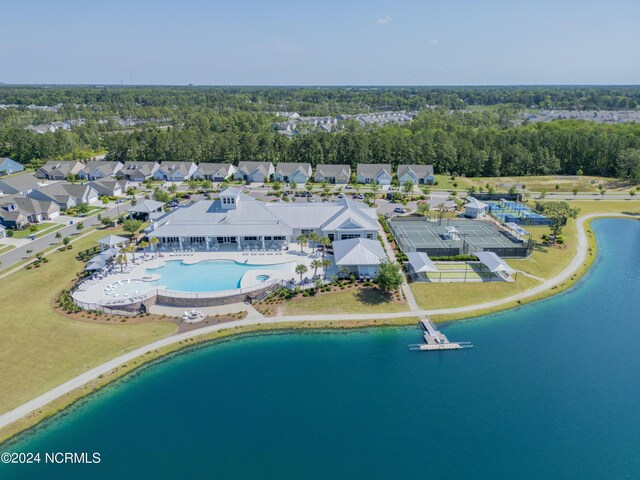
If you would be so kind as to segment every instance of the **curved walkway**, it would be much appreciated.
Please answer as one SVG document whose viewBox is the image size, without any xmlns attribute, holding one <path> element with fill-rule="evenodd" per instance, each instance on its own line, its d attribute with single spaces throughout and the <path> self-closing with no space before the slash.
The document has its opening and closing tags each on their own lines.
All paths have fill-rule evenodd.
<svg viewBox="0 0 640 480">
<path fill-rule="evenodd" d="M 567 267 L 556 275 L 530 290 L 494 301 L 462 307 L 431 310 L 416 310 L 396 313 L 358 314 L 307 315 L 254 318 L 219 324 L 161 339 L 115 358 L 83 373 L 10 411 L 0 416 L 0 429 L 26 416 L 53 401 L 94 380 L 120 366 L 150 351 L 168 346 L 187 339 L 229 328 L 269 323 L 353 320 L 363 320 L 384 319 L 443 314 L 468 313 L 498 306 L 537 295 L 568 279 L 579 269 L 586 259 L 588 251 L 588 241 L 584 228 L 585 221 L 600 217 L 637 218 L 632 216 L 617 213 L 605 214 L 588 214 L 577 219 L 578 242 L 576 254 Z"/>
</svg>

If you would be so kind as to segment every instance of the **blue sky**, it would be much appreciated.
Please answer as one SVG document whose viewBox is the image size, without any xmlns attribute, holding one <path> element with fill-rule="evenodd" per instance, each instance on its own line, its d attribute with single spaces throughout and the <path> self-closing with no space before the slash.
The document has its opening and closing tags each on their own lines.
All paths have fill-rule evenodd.
<svg viewBox="0 0 640 480">
<path fill-rule="evenodd" d="M 640 0 L 538 0 L 534 1 L 476 0 L 414 1 L 398 0 L 252 1 L 240 0 L 233 2 L 190 0 L 175 2 L 139 0 L 99 2 L 62 0 L 0 1 L 4 19 L 0 55 L 0 81 L 7 83 L 50 83 L 272 85 L 340 85 L 349 84 L 388 85 L 573 84 L 640 84 L 640 27 Z"/>
</svg>

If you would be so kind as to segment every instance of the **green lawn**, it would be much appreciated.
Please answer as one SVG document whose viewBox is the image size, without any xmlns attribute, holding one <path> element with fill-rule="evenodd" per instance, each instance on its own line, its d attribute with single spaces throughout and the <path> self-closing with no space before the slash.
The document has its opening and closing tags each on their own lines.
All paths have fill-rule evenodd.
<svg viewBox="0 0 640 480">
<path fill-rule="evenodd" d="M 36 227 L 36 231 L 32 231 L 28 228 L 21 230 L 15 230 L 13 234 L 13 238 L 21 239 L 35 234 L 56 225 L 53 223 L 46 222 L 44 223 L 35 224 L 32 226 Z"/>
<path fill-rule="evenodd" d="M 49 262 L 36 269 L 22 270 L 0 280 L 0 363 L 2 370 L 0 377 L 0 413 L 5 412 L 87 370 L 116 356 L 175 332 L 176 326 L 168 322 L 161 322 L 133 325 L 123 323 L 115 325 L 101 325 L 72 320 L 56 313 L 52 307 L 52 302 L 61 289 L 70 284 L 76 273 L 82 269 L 83 264 L 75 259 L 76 252 L 95 245 L 95 241 L 108 233 L 100 230 L 77 242 L 71 250 L 63 252 L 56 251 L 48 255 Z M 119 230 L 112 231 L 117 234 Z"/>
<path fill-rule="evenodd" d="M 280 305 L 281 313 L 287 315 L 319 314 L 326 313 L 343 313 L 347 314 L 360 313 L 402 312 L 408 310 L 407 303 L 390 300 L 388 296 L 373 288 L 355 289 L 351 289 L 320 293 L 315 296 L 307 297 L 298 296 L 285 302 Z"/>
<path fill-rule="evenodd" d="M 6 253 L 11 250 L 15 248 L 15 246 L 11 245 L 0 245 L 0 254 L 2 254 Z"/>
<path fill-rule="evenodd" d="M 411 288 L 418 304 L 421 308 L 428 309 L 453 308 L 495 300 L 515 294 L 536 286 L 539 282 L 523 275 L 518 275 L 517 281 L 512 283 L 502 282 L 437 283 L 421 282 L 412 283 Z"/>
<path fill-rule="evenodd" d="M 556 192 L 571 193 L 575 187 L 582 193 L 597 193 L 599 184 L 603 184 L 608 193 L 626 193 L 635 186 L 627 182 L 614 178 L 591 176 L 563 176 L 559 175 L 541 176 L 501 177 L 458 177 L 454 180 L 445 175 L 435 175 L 438 183 L 433 189 L 441 189 L 465 191 L 472 186 L 485 189 L 488 184 L 500 192 L 507 192 L 510 187 L 507 185 L 524 185 L 527 192 L 538 192 L 545 190 L 550 193 Z"/>
</svg>

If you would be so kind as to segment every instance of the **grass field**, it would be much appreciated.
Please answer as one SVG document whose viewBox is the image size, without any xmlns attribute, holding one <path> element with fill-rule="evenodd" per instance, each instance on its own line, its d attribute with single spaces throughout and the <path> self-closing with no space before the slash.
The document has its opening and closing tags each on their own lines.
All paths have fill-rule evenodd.
<svg viewBox="0 0 640 480">
<path fill-rule="evenodd" d="M 516 282 L 511 283 L 503 282 L 444 283 L 434 283 L 422 282 L 412 283 L 411 287 L 418 305 L 424 309 L 435 309 L 460 307 L 495 300 L 519 293 L 541 283 L 536 280 L 519 274 Z"/>
<path fill-rule="evenodd" d="M 556 192 L 571 193 L 575 188 L 584 193 L 597 193 L 599 184 L 603 184 L 608 193 L 628 193 L 635 185 L 615 178 L 589 176 L 533 176 L 511 177 L 458 177 L 454 180 L 445 175 L 435 175 L 438 183 L 433 189 L 455 189 L 459 191 L 465 191 L 472 186 L 486 189 L 487 183 L 500 192 L 507 192 L 512 185 L 525 186 L 527 192 L 538 192 L 545 190 L 550 193 Z"/>
<path fill-rule="evenodd" d="M 96 240 L 104 236 L 106 232 L 99 230 L 77 242 L 72 250 L 61 252 L 57 251 L 48 255 L 49 262 L 37 269 L 22 270 L 0 280 L 0 363 L 2 370 L 0 377 L 0 413 L 5 412 L 87 370 L 116 356 L 175 332 L 176 326 L 168 322 L 162 322 L 134 325 L 98 325 L 71 320 L 55 312 L 51 303 L 60 290 L 68 286 L 83 265 L 75 259 L 76 252 L 94 245 Z M 112 233 L 122 233 L 116 229 Z"/>
<path fill-rule="evenodd" d="M 34 234 L 37 237 L 43 234 L 49 233 L 56 230 L 56 224 L 48 222 L 43 223 L 35 224 L 33 226 L 38 228 L 34 232 L 27 228 L 20 230 L 14 230 L 13 238 L 19 239 L 26 238 Z M 59 227 L 61 228 L 65 225 L 61 225 Z"/>
<path fill-rule="evenodd" d="M 328 313 L 366 313 L 397 312 L 408 311 L 407 303 L 390 300 L 386 295 L 373 288 L 360 289 L 350 288 L 343 291 L 339 290 L 324 293 L 309 297 L 296 297 L 286 301 L 280 305 L 280 313 L 287 315 L 317 314 Z"/>
<path fill-rule="evenodd" d="M 0 245 L 0 255 L 6 253 L 11 250 L 15 248 L 15 246 L 11 245 Z"/>
</svg>

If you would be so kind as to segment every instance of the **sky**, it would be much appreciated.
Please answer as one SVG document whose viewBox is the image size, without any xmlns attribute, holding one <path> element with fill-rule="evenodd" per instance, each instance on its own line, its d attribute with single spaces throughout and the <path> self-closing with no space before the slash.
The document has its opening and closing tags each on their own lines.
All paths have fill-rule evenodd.
<svg viewBox="0 0 640 480">
<path fill-rule="evenodd" d="M 501 85 L 546 84 L 640 84 L 640 0 L 462 0 L 418 1 L 396 0 L 253 1 L 187 0 L 169 2 L 162 0 L 111 0 L 107 2 L 60 0 L 0 0 L 3 23 L 0 44 L 0 83 L 228 85 Z"/>
</svg>

